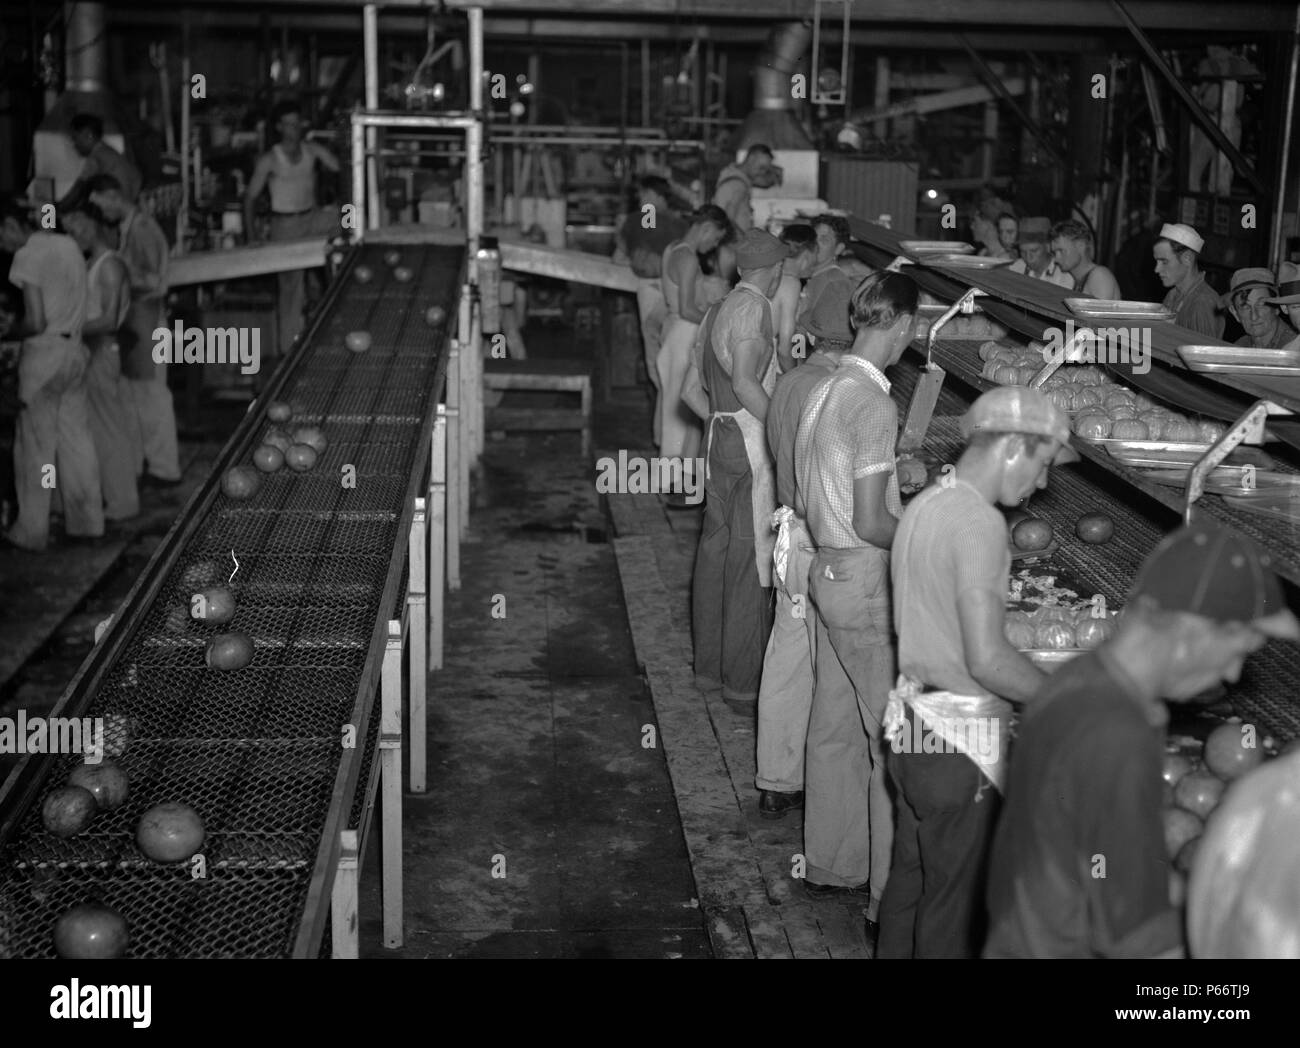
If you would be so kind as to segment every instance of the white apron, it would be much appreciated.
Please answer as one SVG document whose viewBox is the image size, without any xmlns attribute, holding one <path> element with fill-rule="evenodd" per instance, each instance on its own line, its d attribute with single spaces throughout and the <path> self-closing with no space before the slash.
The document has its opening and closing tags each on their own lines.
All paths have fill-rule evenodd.
<svg viewBox="0 0 1300 1048">
<path fill-rule="evenodd" d="M 714 412 L 710 419 L 705 451 L 706 481 L 710 478 L 709 461 L 715 423 L 718 419 L 731 418 L 735 420 L 742 434 L 752 475 L 751 500 L 755 541 L 755 562 L 761 585 L 766 588 L 772 587 L 773 557 L 776 537 L 772 529 L 772 515 L 776 503 L 774 466 L 768 454 L 765 425 L 744 408 L 731 412 Z M 777 369 L 774 332 L 768 365 L 760 384 L 769 398 L 774 391 Z M 715 345 L 712 351 L 729 375 L 733 362 L 728 348 Z M 761 298 L 767 306 L 770 321 L 771 309 L 769 300 L 747 287 L 736 288 Z"/>
<path fill-rule="evenodd" d="M 961 695 L 943 691 L 922 691 L 922 683 L 900 674 L 895 688 L 891 690 L 883 722 L 885 738 L 892 745 L 900 732 L 907 729 L 905 709 L 911 705 L 917 720 L 955 750 L 968 756 L 999 791 L 1005 794 L 1006 754 L 1010 740 L 1009 730 L 1011 707 L 1005 700 L 995 697 Z"/>
</svg>

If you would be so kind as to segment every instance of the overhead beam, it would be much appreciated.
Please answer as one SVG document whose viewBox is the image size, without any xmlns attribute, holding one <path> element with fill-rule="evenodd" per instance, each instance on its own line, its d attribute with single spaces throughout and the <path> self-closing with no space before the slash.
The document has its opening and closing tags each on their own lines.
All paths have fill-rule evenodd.
<svg viewBox="0 0 1300 1048">
<path fill-rule="evenodd" d="M 873 0 L 853 5 L 851 14 L 854 24 L 868 26 L 873 37 L 882 25 L 909 26 L 932 25 L 950 31 L 958 27 L 996 26 L 1003 35 L 1012 27 L 1035 27 L 1053 30 L 1076 29 L 1113 30 L 1121 26 L 1106 0 L 1053 0 L 1049 3 L 1018 0 Z M 690 28 L 682 23 L 696 18 L 731 22 L 810 18 L 813 0 L 553 0 L 442 0 L 444 10 L 461 10 L 476 6 L 485 9 L 487 35 L 493 35 L 493 25 L 502 15 L 581 16 L 579 35 L 589 36 L 602 17 L 611 24 L 625 23 L 625 33 L 631 29 L 630 15 L 668 18 L 667 27 L 679 35 Z M 1146 29 L 1209 33 L 1255 34 L 1291 30 L 1294 5 L 1253 0 L 1232 3 L 1172 0 L 1134 0 L 1129 6 L 1133 15 Z M 303 19 L 303 8 L 357 12 L 360 0 L 217 0 L 208 11 L 244 7 L 271 14 L 281 10 L 292 14 L 296 24 Z M 421 19 L 430 9 L 430 0 L 383 0 L 384 14 L 418 11 Z M 972 38 L 972 43 L 988 51 L 997 49 Z M 545 30 L 545 18 L 529 19 Z M 113 10 L 110 22 L 120 21 L 118 10 Z M 168 12 L 153 11 L 155 18 Z M 729 28 L 725 38 L 735 38 Z"/>
</svg>

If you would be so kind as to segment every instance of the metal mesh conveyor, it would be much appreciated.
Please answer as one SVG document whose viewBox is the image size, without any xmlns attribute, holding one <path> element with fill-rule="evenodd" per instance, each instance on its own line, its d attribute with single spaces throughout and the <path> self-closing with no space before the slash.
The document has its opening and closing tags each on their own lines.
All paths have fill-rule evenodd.
<svg viewBox="0 0 1300 1048">
<path fill-rule="evenodd" d="M 453 318 L 464 265 L 464 248 L 404 245 L 400 253 L 418 277 L 406 285 L 392 280 L 376 246 L 355 251 L 308 333 L 228 444 L 212 476 L 191 501 L 129 597 L 112 629 L 84 665 L 53 715 L 127 718 L 131 742 L 118 761 L 129 774 L 131 795 L 119 810 L 99 813 L 87 831 L 63 840 L 44 831 L 39 810 L 48 791 L 64 784 L 77 756 L 26 761 L 0 794 L 0 957 L 53 957 L 51 930 L 60 913 L 91 898 L 118 909 L 130 924 L 132 957 L 311 957 L 328 948 L 329 889 L 341 830 L 361 823 L 374 782 L 379 673 L 388 619 L 401 617 L 405 597 L 408 529 L 429 453 L 429 436 L 446 375 L 448 325 L 430 330 L 424 310 L 437 303 Z M 329 443 L 313 472 L 267 476 L 258 495 L 232 502 L 219 489 L 220 472 L 248 458 L 269 427 L 263 408 L 273 398 L 293 404 L 294 424 L 321 425 Z M 190 866 L 162 867 L 143 857 L 133 839 L 142 812 L 165 800 L 188 804 L 204 819 L 206 877 L 194 878 Z M 239 608 L 226 627 L 195 622 L 187 616 L 190 593 L 231 576 L 233 548 L 241 566 L 232 583 Z M 223 629 L 245 632 L 256 645 L 252 665 L 229 673 L 205 667 L 207 637 Z M 342 337 L 356 328 L 370 331 L 374 344 L 366 354 L 349 353 Z M 351 279 L 357 264 L 368 264 L 376 278 L 366 285 Z M 354 749 L 340 744 L 348 724 L 357 728 Z M 343 466 L 355 466 L 355 488 L 341 483 Z"/>
</svg>

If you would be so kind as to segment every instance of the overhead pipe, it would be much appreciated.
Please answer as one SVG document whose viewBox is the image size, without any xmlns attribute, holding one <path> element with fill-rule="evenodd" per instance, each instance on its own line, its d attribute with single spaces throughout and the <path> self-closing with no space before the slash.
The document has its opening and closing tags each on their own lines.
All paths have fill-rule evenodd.
<svg viewBox="0 0 1300 1048">
<path fill-rule="evenodd" d="M 107 50 L 105 5 L 101 3 L 67 2 L 64 6 L 65 30 L 65 89 L 90 93 L 107 91 Z"/>
<path fill-rule="evenodd" d="M 776 27 L 758 60 L 754 73 L 754 108 L 765 110 L 794 110 L 794 100 L 791 89 L 791 78 L 812 40 L 812 28 L 807 22 L 790 22 Z"/>
</svg>

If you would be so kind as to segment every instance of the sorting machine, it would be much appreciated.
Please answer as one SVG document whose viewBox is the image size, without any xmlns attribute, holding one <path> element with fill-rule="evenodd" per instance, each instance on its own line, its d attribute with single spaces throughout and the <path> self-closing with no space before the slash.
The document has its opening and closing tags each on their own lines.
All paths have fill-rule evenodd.
<svg viewBox="0 0 1300 1048">
<path fill-rule="evenodd" d="M 399 251 L 416 279 L 399 283 L 383 262 L 384 244 L 351 248 L 308 328 L 225 446 L 209 478 L 190 500 L 51 715 L 102 718 L 126 748 L 116 759 L 129 774 L 130 796 L 119 809 L 99 812 L 87 830 L 64 840 L 42 828 L 42 800 L 66 779 L 78 756 L 28 757 L 0 789 L 0 957 L 49 957 L 56 918 L 71 907 L 93 899 L 122 913 L 130 929 L 129 956 L 163 958 L 356 956 L 358 867 L 377 802 L 383 816 L 384 944 L 401 944 L 402 660 L 410 657 L 411 788 L 424 789 L 423 708 L 427 668 L 440 666 L 444 568 L 457 569 L 446 553 L 464 517 L 463 499 L 446 495 L 457 479 L 461 420 L 455 417 L 460 384 L 458 343 L 469 331 L 466 246 L 401 245 Z M 275 399 L 293 405 L 293 422 L 321 426 L 329 445 L 312 471 L 268 474 L 255 497 L 235 502 L 221 492 L 221 474 L 250 457 L 270 426 L 265 409 Z M 172 800 L 197 811 L 207 831 L 199 863 L 156 865 L 136 848 L 135 827 L 145 809 Z M 214 632 L 244 631 L 256 646 L 251 665 L 227 672 L 205 666 L 205 643 Z M 189 617 L 191 593 L 229 580 L 238 605 L 232 622 L 214 627 Z M 344 348 L 345 334 L 369 330 L 373 346 L 362 354 Z M 425 310 L 441 306 L 448 320 L 430 327 Z M 375 274 L 368 284 L 354 279 L 361 264 Z"/>
</svg>

